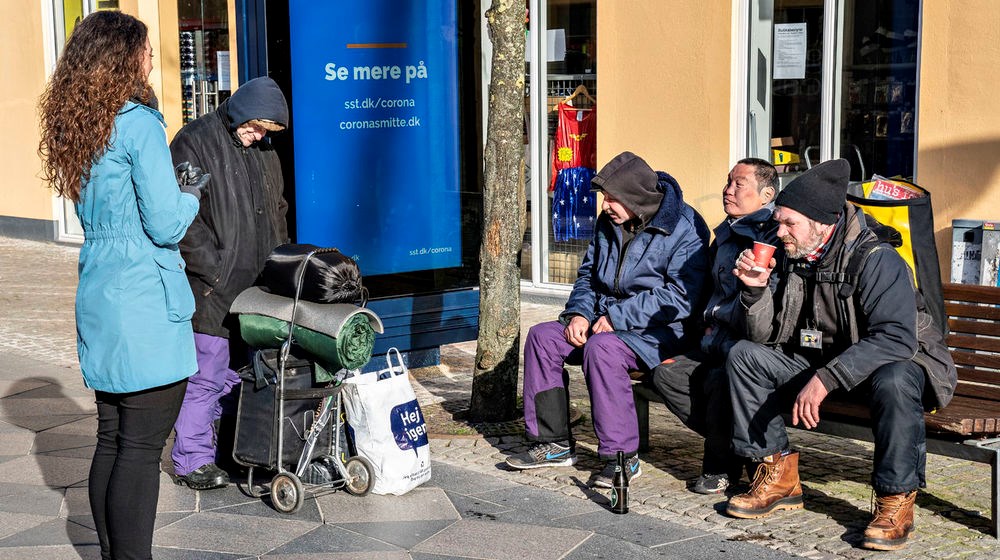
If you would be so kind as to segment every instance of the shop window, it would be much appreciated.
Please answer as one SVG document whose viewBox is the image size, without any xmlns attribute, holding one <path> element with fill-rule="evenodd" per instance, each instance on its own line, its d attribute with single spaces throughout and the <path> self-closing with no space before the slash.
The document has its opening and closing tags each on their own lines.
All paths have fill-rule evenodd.
<svg viewBox="0 0 1000 560">
<path fill-rule="evenodd" d="M 868 180 L 874 174 L 912 178 L 915 168 L 917 45 L 919 33 L 919 0 L 874 0 L 865 2 L 829 0 L 751 0 L 748 106 L 748 154 L 769 159 L 777 165 L 785 181 L 820 161 L 843 156 L 850 163 L 852 181 Z"/>
<path fill-rule="evenodd" d="M 178 0 L 178 11 L 180 65 L 182 96 L 182 117 L 185 124 L 198 117 L 213 111 L 231 94 L 228 16 L 228 0 Z"/>
<path fill-rule="evenodd" d="M 539 54 L 545 53 L 544 64 L 534 59 L 529 42 L 526 65 L 527 82 L 526 95 L 535 90 L 540 100 L 527 99 L 525 147 L 528 161 L 535 148 L 534 141 L 541 145 L 529 169 L 525 186 L 528 202 L 528 224 L 521 256 L 522 279 L 542 284 L 571 284 L 576 278 L 578 268 L 592 235 L 597 213 L 596 195 L 590 192 L 590 178 L 596 171 L 597 69 L 596 52 L 596 0 L 542 0 L 529 2 L 528 25 L 529 33 L 539 33 Z M 531 7 L 544 12 L 545 18 L 530 18 Z M 530 111 L 545 112 L 532 120 Z M 536 88 L 530 88 L 533 79 L 540 85 Z M 540 130 L 531 131 L 532 121 Z"/>
</svg>

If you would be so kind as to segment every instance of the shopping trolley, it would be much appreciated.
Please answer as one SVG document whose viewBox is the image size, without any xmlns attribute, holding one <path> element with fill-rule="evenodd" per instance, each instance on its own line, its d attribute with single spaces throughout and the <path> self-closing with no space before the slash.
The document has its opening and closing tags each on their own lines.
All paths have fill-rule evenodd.
<svg viewBox="0 0 1000 560">
<path fill-rule="evenodd" d="M 374 483 L 373 466 L 363 457 L 351 455 L 346 440 L 344 416 L 341 397 L 341 383 L 349 370 L 341 369 L 332 373 L 332 380 L 321 384 L 315 382 L 317 370 L 324 368 L 318 361 L 304 357 L 297 346 L 293 355 L 297 322 L 300 318 L 305 328 L 329 320 L 321 316 L 328 310 L 344 325 L 352 315 L 364 312 L 376 332 L 382 332 L 381 321 L 369 310 L 345 304 L 313 304 L 299 301 L 303 271 L 313 252 L 309 252 L 297 274 L 295 298 L 288 298 L 267 293 L 255 287 L 244 291 L 234 302 L 231 312 L 263 315 L 287 322 L 287 332 L 279 347 L 255 350 L 251 364 L 240 371 L 241 385 L 233 453 L 234 461 L 248 469 L 245 493 L 256 498 L 268 495 L 275 509 L 283 513 L 294 513 L 303 505 L 306 488 L 344 489 L 352 495 L 363 496 L 370 492 Z M 255 468 L 274 473 L 267 491 L 254 483 Z"/>
</svg>

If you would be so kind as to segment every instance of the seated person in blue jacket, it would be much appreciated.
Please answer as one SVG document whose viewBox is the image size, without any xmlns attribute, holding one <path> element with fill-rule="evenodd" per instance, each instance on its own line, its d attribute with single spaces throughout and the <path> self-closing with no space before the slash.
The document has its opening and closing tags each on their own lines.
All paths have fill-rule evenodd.
<svg viewBox="0 0 1000 560">
<path fill-rule="evenodd" d="M 741 284 L 732 271 L 733 263 L 742 252 L 753 247 L 755 240 L 777 247 L 777 224 L 773 219 L 773 202 L 778 190 L 778 177 L 775 167 L 763 159 L 748 158 L 738 161 L 728 175 L 722 198 L 726 218 L 714 230 L 715 238 L 709 250 L 711 257 L 711 292 L 704 310 L 702 330 L 704 334 L 699 348 L 661 364 L 653 372 L 653 384 L 667 406 L 685 425 L 705 437 L 702 474 L 693 484 L 692 491 L 704 494 L 720 493 L 739 480 L 745 461 L 731 452 L 732 415 L 727 375 L 724 368 L 727 351 L 746 334 L 738 321 L 741 316 L 738 309 Z M 784 256 L 778 251 L 775 256 L 780 263 Z M 779 266 L 772 272 L 776 278 Z"/>
<path fill-rule="evenodd" d="M 688 348 L 682 325 L 696 308 L 707 280 L 709 229 L 700 215 L 683 201 L 680 186 L 668 173 L 654 171 L 642 158 L 625 151 L 607 164 L 592 180 L 593 189 L 604 193 L 602 211 L 567 304 L 559 320 L 537 324 L 528 331 L 524 354 L 524 413 L 527 436 L 534 443 L 526 452 L 508 457 L 506 464 L 516 469 L 574 465 L 576 457 L 569 425 L 568 376 L 563 368 L 564 362 L 581 364 L 590 394 L 594 429 L 599 441 L 598 456 L 606 462 L 605 468 L 591 481 L 594 486 L 610 488 L 617 454 L 621 450 L 627 458 L 626 473 L 631 479 L 641 474 L 638 455 L 638 428 L 629 371 L 653 367 Z"/>
</svg>

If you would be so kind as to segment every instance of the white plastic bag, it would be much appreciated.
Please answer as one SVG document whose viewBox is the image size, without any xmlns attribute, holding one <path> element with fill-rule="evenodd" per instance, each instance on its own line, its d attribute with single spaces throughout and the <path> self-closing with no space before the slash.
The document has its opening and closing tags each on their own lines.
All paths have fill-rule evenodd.
<svg viewBox="0 0 1000 560">
<path fill-rule="evenodd" d="M 343 401 L 358 453 L 373 465 L 375 479 L 373 493 L 402 495 L 431 478 L 430 453 L 425 421 L 409 379 L 408 371 L 397 348 L 392 348 L 386 353 L 387 368 L 379 371 L 361 374 L 346 378 L 342 392 Z"/>
</svg>

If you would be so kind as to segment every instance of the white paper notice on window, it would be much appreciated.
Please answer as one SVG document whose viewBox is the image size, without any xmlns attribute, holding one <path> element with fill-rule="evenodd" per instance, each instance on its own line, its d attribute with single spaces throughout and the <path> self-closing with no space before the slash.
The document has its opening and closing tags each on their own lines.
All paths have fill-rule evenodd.
<svg viewBox="0 0 1000 560">
<path fill-rule="evenodd" d="M 546 42 L 547 62 L 562 61 L 565 59 L 566 49 L 566 36 L 565 29 L 549 29 L 546 34 Z M 525 37 L 525 62 L 531 62 L 530 36 L 530 30 Z"/>
<path fill-rule="evenodd" d="M 773 79 L 805 79 L 805 71 L 807 36 L 806 23 L 774 24 L 774 74 Z"/>
<path fill-rule="evenodd" d="M 218 84 L 218 90 L 222 91 L 231 90 L 230 67 L 230 51 L 216 51 L 217 62 Z"/>
</svg>

